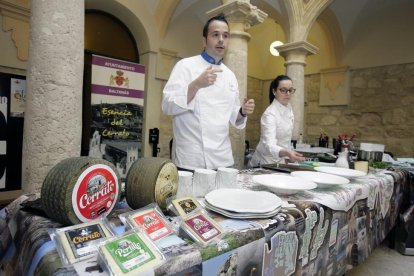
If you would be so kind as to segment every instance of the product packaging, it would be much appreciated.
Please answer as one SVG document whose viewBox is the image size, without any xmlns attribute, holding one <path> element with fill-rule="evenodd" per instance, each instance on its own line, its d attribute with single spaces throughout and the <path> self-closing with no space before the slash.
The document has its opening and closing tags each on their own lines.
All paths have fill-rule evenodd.
<svg viewBox="0 0 414 276">
<path fill-rule="evenodd" d="M 193 197 L 184 197 L 180 198 L 176 198 L 171 201 L 172 205 L 174 208 L 174 212 L 178 215 L 182 217 L 184 217 L 193 212 L 198 210 L 202 210 L 202 206 L 198 203 L 197 199 Z"/>
<path fill-rule="evenodd" d="M 106 240 L 99 245 L 98 256 L 98 262 L 101 267 L 111 275 L 154 275 L 154 269 L 163 264 L 165 258 L 159 250 L 145 233 L 139 232 L 135 230 L 129 230 L 119 237 L 114 237 Z"/>
<path fill-rule="evenodd" d="M 144 207 L 136 210 L 135 210 L 119 215 L 120 220 L 131 229 L 136 229 L 146 233 L 152 241 L 156 241 L 174 233 L 174 229 L 171 225 L 168 220 L 163 214 L 160 208 L 154 202 Z"/>
<path fill-rule="evenodd" d="M 219 242 L 225 233 L 223 229 L 209 216 L 205 210 L 196 209 L 195 211 L 190 213 L 182 218 L 181 227 L 190 237 L 190 238 L 196 242 L 201 246 L 205 246 L 211 243 Z"/>
<path fill-rule="evenodd" d="M 68 227 L 54 229 L 50 229 L 49 232 L 51 238 L 55 243 L 58 253 L 64 264 L 68 265 L 76 263 L 96 256 L 98 247 L 100 242 L 105 239 L 114 236 L 108 221 L 105 217 L 100 217 L 98 219 Z"/>
</svg>

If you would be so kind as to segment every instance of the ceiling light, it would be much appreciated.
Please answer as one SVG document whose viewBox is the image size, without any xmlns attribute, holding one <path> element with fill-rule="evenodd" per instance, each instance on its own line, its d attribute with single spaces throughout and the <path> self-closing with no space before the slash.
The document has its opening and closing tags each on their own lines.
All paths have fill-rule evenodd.
<svg viewBox="0 0 414 276">
<path fill-rule="evenodd" d="M 274 56 L 279 56 L 279 52 L 275 49 L 275 47 L 282 45 L 284 44 L 280 41 L 273 41 L 270 45 L 269 49 L 271 54 Z"/>
</svg>

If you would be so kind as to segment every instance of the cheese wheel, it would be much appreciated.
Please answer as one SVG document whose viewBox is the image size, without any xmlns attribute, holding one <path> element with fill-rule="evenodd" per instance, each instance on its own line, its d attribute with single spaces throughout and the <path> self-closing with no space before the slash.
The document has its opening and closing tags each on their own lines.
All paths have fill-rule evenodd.
<svg viewBox="0 0 414 276">
<path fill-rule="evenodd" d="M 125 194 L 128 205 L 133 209 L 141 208 L 153 202 L 157 203 L 160 208 L 164 210 L 166 209 L 166 199 L 175 195 L 176 195 L 178 187 L 178 171 L 176 166 L 168 159 L 152 157 L 147 158 L 141 158 L 134 162 L 128 172 L 125 185 Z"/>
<path fill-rule="evenodd" d="M 109 215 L 119 200 L 121 192 L 121 183 L 118 181 L 119 177 L 114 166 L 106 160 L 88 157 L 75 157 L 63 160 L 52 168 L 47 175 L 42 185 L 41 192 L 41 198 L 42 206 L 46 214 L 52 219 L 65 225 L 71 225 L 89 221 L 96 219 L 100 217 Z"/>
</svg>

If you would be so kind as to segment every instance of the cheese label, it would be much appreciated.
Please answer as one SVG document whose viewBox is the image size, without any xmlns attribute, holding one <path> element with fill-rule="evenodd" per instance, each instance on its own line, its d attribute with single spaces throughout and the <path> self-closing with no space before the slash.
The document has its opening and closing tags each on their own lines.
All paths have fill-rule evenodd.
<svg viewBox="0 0 414 276">
<path fill-rule="evenodd" d="M 105 244 L 105 247 L 121 270 L 124 273 L 137 269 L 144 265 L 157 259 L 156 255 L 154 253 L 136 233 L 132 233 L 116 240 L 112 242 Z"/>
<path fill-rule="evenodd" d="M 186 225 L 204 242 L 208 242 L 209 241 L 215 237 L 221 234 L 221 230 L 214 225 L 207 217 L 200 213 L 199 213 L 185 220 Z"/>
<path fill-rule="evenodd" d="M 95 252 L 96 246 L 91 244 L 92 241 L 107 237 L 99 224 L 94 224 L 76 229 L 73 229 L 65 231 L 65 235 L 69 243 L 74 256 L 78 258 L 89 255 Z"/>
<path fill-rule="evenodd" d="M 115 205 L 119 193 L 118 180 L 116 174 L 109 166 L 102 164 L 97 164 L 87 168 L 79 177 L 74 187 L 72 195 L 72 204 L 75 214 L 83 223 L 97 218 L 106 215 L 111 212 Z"/>
<path fill-rule="evenodd" d="M 161 216 L 153 209 L 152 209 L 133 217 L 133 220 L 139 225 L 143 227 L 150 238 L 154 241 L 155 241 L 164 237 L 172 233 L 173 231 L 172 230 L 167 224 Z"/>
<path fill-rule="evenodd" d="M 173 197 L 171 196 L 176 195 L 178 187 L 178 175 L 176 167 L 172 162 L 167 162 L 161 169 L 157 178 L 155 188 L 155 201 L 162 209 L 166 209 L 166 198 Z"/>
<path fill-rule="evenodd" d="M 196 201 L 194 198 L 189 197 L 185 197 L 185 198 L 176 199 L 172 201 L 173 204 L 176 209 L 181 216 L 184 216 L 190 213 L 196 209 L 201 207 Z"/>
</svg>

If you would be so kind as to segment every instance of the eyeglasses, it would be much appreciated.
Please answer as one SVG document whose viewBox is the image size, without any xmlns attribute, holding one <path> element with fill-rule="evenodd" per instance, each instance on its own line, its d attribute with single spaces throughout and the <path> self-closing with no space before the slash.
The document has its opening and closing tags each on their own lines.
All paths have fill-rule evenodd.
<svg viewBox="0 0 414 276">
<path fill-rule="evenodd" d="M 294 94 L 296 90 L 295 88 L 285 89 L 287 88 L 280 88 L 278 89 L 282 94 L 287 95 L 288 91 L 289 93 L 290 94 Z"/>
</svg>

